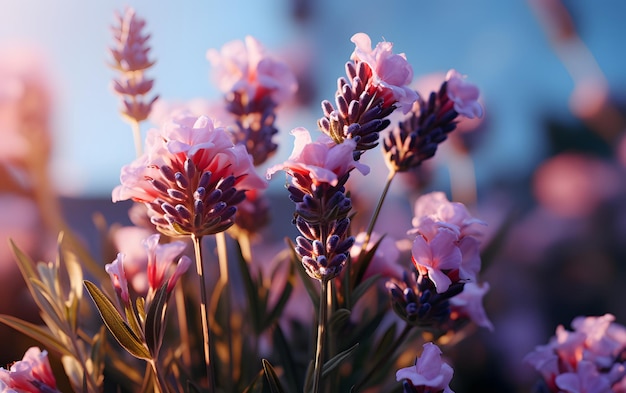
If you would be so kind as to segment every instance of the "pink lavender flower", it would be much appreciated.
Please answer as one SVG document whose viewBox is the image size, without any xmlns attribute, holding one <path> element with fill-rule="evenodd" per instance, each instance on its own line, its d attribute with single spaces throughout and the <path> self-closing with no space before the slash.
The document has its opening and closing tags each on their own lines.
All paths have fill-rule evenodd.
<svg viewBox="0 0 626 393">
<path fill-rule="evenodd" d="M 376 92 L 385 98 L 385 105 L 394 104 L 406 114 L 411 108 L 417 98 L 417 94 L 407 85 L 411 83 L 413 76 L 413 71 L 411 66 L 406 59 L 405 54 L 395 54 L 392 52 L 393 44 L 389 42 L 379 42 L 373 50 L 370 37 L 364 33 L 358 33 L 352 36 L 351 40 L 356 46 L 356 47 L 351 57 L 357 64 L 362 62 L 368 65 L 372 73 L 371 79 L 368 81 L 370 86 L 369 94 Z"/>
<path fill-rule="evenodd" d="M 56 382 L 47 355 L 47 351 L 42 351 L 36 347 L 31 347 L 25 353 L 22 360 L 12 364 L 8 370 L 0 367 L 0 383 L 4 383 L 6 392 L 33 393 L 58 393 Z"/>
<path fill-rule="evenodd" d="M 371 276 L 378 274 L 382 277 L 389 278 L 402 279 L 404 268 L 397 262 L 400 254 L 400 250 L 393 239 L 386 237 L 381 240 L 380 235 L 374 232 L 371 235 L 367 248 L 368 252 L 379 240 L 381 241 L 368 267 L 363 276 L 363 281 Z M 356 261 L 362 250 L 363 242 L 366 236 L 366 232 L 360 232 L 355 238 L 355 243 L 350 252 L 353 261 Z"/>
<path fill-rule="evenodd" d="M 444 362 L 441 358 L 442 353 L 438 346 L 430 342 L 423 344 L 423 351 L 420 357 L 416 359 L 415 365 L 401 369 L 396 372 L 396 380 L 399 381 L 405 380 L 410 386 L 408 392 L 429 392 L 433 393 L 437 392 L 450 393 L 455 393 L 448 387 L 454 372 L 451 366 Z"/>
<path fill-rule="evenodd" d="M 405 172 L 420 165 L 426 160 L 434 156 L 440 143 L 444 142 L 449 134 L 457 128 L 458 118 L 460 116 L 468 118 L 481 117 L 483 112 L 482 107 L 477 101 L 479 92 L 476 87 L 465 82 L 457 72 L 452 69 L 447 75 L 446 79 L 441 85 L 438 91 L 433 91 L 423 95 L 419 95 L 408 116 L 400 122 L 387 133 L 384 139 L 384 152 L 387 166 L 392 170 L 398 172 Z"/>
<path fill-rule="evenodd" d="M 320 136 L 314 143 L 307 129 L 301 128 L 292 129 L 291 134 L 295 136 L 294 148 L 288 160 L 283 163 L 271 167 L 266 171 L 269 179 L 276 171 L 283 170 L 292 175 L 299 174 L 308 179 L 312 188 L 324 184 L 336 186 L 340 178 L 356 168 L 364 175 L 369 173 L 369 167 L 354 160 L 352 154 L 354 147 L 354 142 L 348 141 L 339 145 L 325 135 Z"/>
<path fill-rule="evenodd" d="M 231 93 L 238 92 L 246 95 L 247 100 L 259 100 L 262 96 L 271 95 L 273 102 L 279 104 L 290 98 L 297 89 L 297 83 L 294 75 L 286 64 L 270 57 L 259 41 L 248 35 L 243 42 L 238 40 L 230 42 L 224 45 L 219 52 L 211 48 L 207 53 L 207 57 L 214 67 L 214 79 L 221 90 L 225 93 Z"/>
<path fill-rule="evenodd" d="M 412 258 L 416 268 L 420 274 L 428 274 L 429 278 L 435 283 L 438 292 L 445 292 L 452 283 L 460 280 L 465 281 L 475 281 L 480 268 L 479 242 L 477 238 L 482 232 L 476 224 L 485 225 L 482 221 L 473 218 L 462 204 L 449 202 L 444 193 L 436 192 L 421 196 L 416 202 L 413 223 L 414 229 L 409 232 L 417 234 L 412 247 Z"/>
<path fill-rule="evenodd" d="M 114 202 L 129 199 L 146 204 L 152 222 L 160 232 L 170 236 L 191 235 L 199 236 L 221 232 L 233 225 L 236 205 L 245 199 L 245 191 L 249 189 L 263 189 L 268 185 L 254 170 L 250 157 L 243 146 L 233 144 L 227 132 L 222 128 L 214 128 L 212 120 L 205 116 L 196 117 L 182 116 L 173 119 L 158 130 L 150 130 L 146 140 L 146 152 L 130 164 L 122 168 L 121 185 L 115 188 L 112 194 Z"/>
<path fill-rule="evenodd" d="M 297 128 L 291 132 L 296 138 L 293 152 L 287 161 L 267 169 L 268 178 L 278 170 L 283 170 L 292 178 L 291 184 L 287 186 L 292 201 L 296 203 L 294 223 L 302 235 L 297 238 L 295 250 L 301 257 L 303 266 L 311 277 L 322 281 L 333 278 L 340 274 L 354 241 L 354 237 L 348 235 L 350 220 L 347 216 L 351 209 L 351 201 L 345 194 L 344 186 L 352 170 L 356 168 L 366 174 L 369 167 L 354 161 L 352 153 L 356 142 L 348 141 L 338 145 L 323 134 L 316 142 L 312 142 L 309 132 L 303 128 Z"/>
<path fill-rule="evenodd" d="M 116 259 L 111 263 L 105 265 L 105 270 L 110 276 L 113 285 L 118 295 L 122 300 L 125 304 L 129 304 L 129 293 L 128 284 L 126 276 L 124 269 L 124 254 L 118 252 Z"/>
<path fill-rule="evenodd" d="M 548 344 L 539 346 L 525 357 L 524 361 L 531 365 L 541 374 L 548 389 L 553 392 L 565 391 L 570 392 L 610 392 L 613 386 L 622 387 L 626 378 L 626 362 L 622 356 L 626 348 L 626 327 L 614 322 L 614 316 L 609 314 L 599 317 L 576 317 L 572 323 L 573 331 L 568 331 L 561 324 L 557 327 L 555 336 L 551 338 Z"/>
<path fill-rule="evenodd" d="M 455 70 L 451 69 L 446 76 L 448 97 L 454 102 L 454 108 L 456 112 L 470 119 L 477 117 L 479 118 L 483 116 L 483 109 L 481 105 L 478 101 L 479 93 L 479 89 L 474 85 L 465 81 L 466 77 L 460 74 Z"/>
<path fill-rule="evenodd" d="M 187 245 L 184 241 L 173 241 L 169 243 L 159 244 L 160 234 L 154 234 L 145 239 L 143 243 L 148 255 L 147 272 L 147 278 L 151 290 L 156 291 L 163 285 L 167 271 L 171 268 L 175 259 L 184 251 Z M 177 280 L 188 268 L 191 263 L 190 258 L 184 255 L 180 257 L 172 274 L 168 279 L 168 284 L 167 291 L 170 292 Z"/>
</svg>

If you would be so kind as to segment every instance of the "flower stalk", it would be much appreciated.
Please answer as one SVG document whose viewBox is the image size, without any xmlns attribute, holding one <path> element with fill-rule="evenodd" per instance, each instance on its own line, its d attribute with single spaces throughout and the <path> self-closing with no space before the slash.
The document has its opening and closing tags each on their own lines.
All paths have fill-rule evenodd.
<svg viewBox="0 0 626 393">
<path fill-rule="evenodd" d="M 324 349 L 326 337 L 326 333 L 327 313 L 328 307 L 327 303 L 323 300 L 327 298 L 328 287 L 331 280 L 328 279 L 324 279 L 320 281 L 320 293 L 319 312 L 317 330 L 317 337 L 314 370 L 313 388 L 312 393 L 319 393 L 320 386 L 322 377 L 324 357 Z"/>
</svg>

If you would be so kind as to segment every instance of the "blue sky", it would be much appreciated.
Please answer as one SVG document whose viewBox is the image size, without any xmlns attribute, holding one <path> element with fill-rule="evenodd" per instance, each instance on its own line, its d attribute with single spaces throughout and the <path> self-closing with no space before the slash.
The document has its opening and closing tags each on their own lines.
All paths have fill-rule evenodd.
<svg viewBox="0 0 626 393">
<path fill-rule="evenodd" d="M 548 112 L 569 117 L 568 100 L 574 85 L 566 69 L 552 50 L 540 25 L 526 1 L 474 0 L 403 1 L 393 0 L 383 3 L 373 0 L 351 1 L 320 0 L 311 2 L 316 8 L 309 23 L 298 23 L 290 15 L 290 0 L 246 1 L 240 0 L 167 2 L 140 0 L 133 1 L 23 0 L 4 0 L 0 23 L 0 44 L 15 40 L 25 41 L 42 47 L 49 61 L 46 66 L 56 88 L 55 119 L 55 156 L 51 170 L 61 192 L 70 195 L 107 195 L 119 180 L 119 169 L 135 157 L 130 128 L 117 114 L 118 102 L 108 87 L 114 72 L 106 66 L 113 12 L 131 4 L 147 22 L 147 30 L 152 33 L 152 55 L 158 62 L 148 74 L 156 80 L 155 90 L 164 100 L 187 100 L 199 97 L 216 98 L 220 95 L 209 80 L 210 66 L 205 57 L 206 50 L 250 34 L 256 37 L 270 50 L 278 53 L 305 45 L 311 48 L 318 96 L 309 110 L 279 117 L 281 149 L 273 162 L 289 154 L 292 144 L 288 131 L 299 125 L 315 130 L 315 121 L 320 115 L 319 100 L 332 98 L 338 77 L 344 75 L 344 65 L 352 50 L 351 35 L 360 31 L 368 33 L 374 43 L 383 39 L 393 42 L 396 52 L 405 52 L 417 76 L 456 68 L 481 88 L 489 120 L 489 136 L 475 158 L 479 178 L 525 174 L 542 156 L 543 137 L 539 129 L 540 114 Z M 594 55 L 615 91 L 626 88 L 626 61 L 623 40 L 626 35 L 626 24 L 618 19 L 626 13 L 626 4 L 619 1 L 567 1 L 579 18 L 581 36 Z"/>
</svg>

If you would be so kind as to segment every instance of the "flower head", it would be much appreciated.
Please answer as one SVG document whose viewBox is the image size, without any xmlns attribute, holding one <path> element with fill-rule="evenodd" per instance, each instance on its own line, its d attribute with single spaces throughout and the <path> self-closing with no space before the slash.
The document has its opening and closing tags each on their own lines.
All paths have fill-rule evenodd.
<svg viewBox="0 0 626 393">
<path fill-rule="evenodd" d="M 454 372 L 451 366 L 441 360 L 442 353 L 438 346 L 430 342 L 423 344 L 423 351 L 420 357 L 416 359 L 415 365 L 410 367 L 400 369 L 396 373 L 396 381 L 407 380 L 416 388 L 423 387 L 430 389 L 424 391 L 434 392 L 455 393 L 448 387 Z"/>
<path fill-rule="evenodd" d="M 363 174 L 369 173 L 369 167 L 354 160 L 352 154 L 354 143 L 348 140 L 341 144 L 337 144 L 325 135 L 322 135 L 313 143 L 309 131 L 301 127 L 292 130 L 291 134 L 295 136 L 294 148 L 290 157 L 284 163 L 273 166 L 267 170 L 268 179 L 278 170 L 284 170 L 291 175 L 298 174 L 309 179 L 313 187 L 325 184 L 336 186 L 340 178 L 356 168 Z"/>
<path fill-rule="evenodd" d="M 222 128 L 214 128 L 211 119 L 205 116 L 182 116 L 173 119 L 158 130 L 149 131 L 146 141 L 146 152 L 130 164 L 122 168 L 121 184 L 113 190 L 113 202 L 130 199 L 147 204 L 152 222 L 160 232 L 171 236 L 192 235 L 200 236 L 224 231 L 233 224 L 236 205 L 245 199 L 245 190 L 266 187 L 267 183 L 257 175 L 245 147 L 233 144 L 227 132 Z"/>
<path fill-rule="evenodd" d="M 44 392 L 49 393 L 58 393 L 56 386 L 56 381 L 51 368 L 47 355 L 47 351 L 42 351 L 36 347 L 31 347 L 25 353 L 22 360 L 13 363 L 9 369 L 0 368 L 0 382 L 4 383 L 5 387 L 14 390 L 2 390 L 9 392 L 14 391 L 22 393 L 40 393 Z"/>
<path fill-rule="evenodd" d="M 251 36 L 247 36 L 243 42 L 238 40 L 230 42 L 224 45 L 219 52 L 211 48 L 207 53 L 207 57 L 214 67 L 214 78 L 219 87 L 224 93 L 237 92 L 246 94 L 249 100 L 259 101 L 263 96 L 270 95 L 275 104 L 279 104 L 290 98 L 297 89 L 297 82 L 295 77 L 287 65 L 268 56 L 260 42 Z"/>
<path fill-rule="evenodd" d="M 389 42 L 379 42 L 373 50 L 370 37 L 364 33 L 358 33 L 352 36 L 351 40 L 356 46 L 351 59 L 357 63 L 362 62 L 367 64 L 371 70 L 372 74 L 369 83 L 372 89 L 382 95 L 388 105 L 394 104 L 406 114 L 411 108 L 417 97 L 417 93 L 407 86 L 413 80 L 413 71 L 404 54 L 395 54 L 392 52 L 393 44 Z"/>
<path fill-rule="evenodd" d="M 465 317 L 470 319 L 477 325 L 493 331 L 494 327 L 492 323 L 489 319 L 483 307 L 483 298 L 490 288 L 488 283 L 484 283 L 480 286 L 472 281 L 464 285 L 461 293 L 451 298 L 450 299 L 450 304 L 453 315 L 454 313 L 457 319 Z"/>
</svg>

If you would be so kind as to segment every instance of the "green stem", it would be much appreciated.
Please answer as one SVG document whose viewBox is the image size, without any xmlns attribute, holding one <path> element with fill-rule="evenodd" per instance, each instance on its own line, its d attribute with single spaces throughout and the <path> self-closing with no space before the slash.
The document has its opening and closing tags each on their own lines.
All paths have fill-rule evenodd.
<svg viewBox="0 0 626 393">
<path fill-rule="evenodd" d="M 398 348 L 404 341 L 413 327 L 412 325 L 406 324 L 402 332 L 396 339 L 393 344 L 387 347 L 387 351 L 380 357 L 376 363 L 365 376 L 364 378 L 360 380 L 357 384 L 352 387 L 351 393 L 355 393 L 369 381 L 376 371 L 380 369 L 383 365 L 391 361 L 394 354 Z"/>
<path fill-rule="evenodd" d="M 165 393 L 169 392 L 169 390 L 166 381 L 164 380 L 162 375 L 158 369 L 156 362 L 156 359 L 150 359 L 152 360 L 148 361 L 152 368 L 157 380 L 157 382 L 154 387 L 156 389 L 154 389 L 156 393 Z"/>
<path fill-rule="evenodd" d="M 175 296 L 177 317 L 181 339 L 181 349 L 182 355 L 181 355 L 183 364 L 189 369 L 191 365 L 190 341 L 187 320 L 187 316 L 185 302 L 184 287 L 181 282 L 175 288 Z"/>
<path fill-rule="evenodd" d="M 142 144 L 140 126 L 138 121 L 133 119 L 131 122 L 131 126 L 133 134 L 134 146 L 135 144 L 136 157 L 140 157 L 142 154 Z"/>
<path fill-rule="evenodd" d="M 233 357 L 232 340 L 231 323 L 230 319 L 231 315 L 231 302 L 229 280 L 228 260 L 227 249 L 226 236 L 224 232 L 216 233 L 216 241 L 219 264 L 220 272 L 220 280 L 222 280 L 224 301 L 224 308 L 226 315 L 225 324 L 226 328 L 225 331 L 227 338 L 228 357 L 227 364 L 228 368 L 227 369 L 228 381 L 232 383 L 233 369 Z"/>
<path fill-rule="evenodd" d="M 201 236 L 191 235 L 191 237 L 194 247 L 197 273 L 200 281 L 201 303 L 201 311 L 203 335 L 203 342 L 204 358 L 206 366 L 206 372 L 211 393 L 215 392 L 215 377 L 214 366 L 211 360 L 211 354 L 210 339 L 211 333 L 207 309 L 207 301 L 206 280 L 204 276 L 204 271 L 202 259 Z"/>
<path fill-rule="evenodd" d="M 321 279 L 319 308 L 318 329 L 314 373 L 313 388 L 312 393 L 319 393 L 320 382 L 322 377 L 323 365 L 324 344 L 325 340 L 327 311 L 327 303 L 323 300 L 327 298 L 327 294 L 329 279 Z"/>
</svg>

